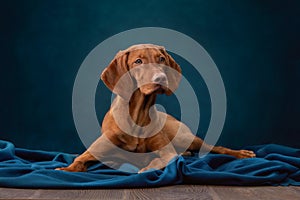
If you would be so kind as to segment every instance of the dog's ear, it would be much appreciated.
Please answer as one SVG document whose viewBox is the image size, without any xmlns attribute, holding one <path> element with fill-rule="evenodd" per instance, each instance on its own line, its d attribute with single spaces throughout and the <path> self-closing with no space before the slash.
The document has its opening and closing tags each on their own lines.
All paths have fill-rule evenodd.
<svg viewBox="0 0 300 200">
<path fill-rule="evenodd" d="M 171 95 L 178 87 L 181 80 L 182 72 L 180 67 L 172 57 L 167 53 L 165 49 L 163 49 L 163 53 L 166 57 L 167 63 L 166 65 L 170 67 L 167 67 L 166 74 L 168 79 L 169 87 L 167 91 L 166 92 L 167 95 Z"/>
<path fill-rule="evenodd" d="M 121 52 L 119 52 L 111 62 L 105 69 L 102 73 L 101 75 L 101 79 L 110 90 L 113 91 L 114 88 L 117 83 L 123 74 L 124 74 L 128 71 L 127 62 L 128 53 L 121 54 L 123 53 Z"/>
<path fill-rule="evenodd" d="M 108 88 L 116 94 L 122 96 L 123 98 L 127 98 L 131 96 L 132 91 L 131 91 L 134 86 L 133 83 L 132 79 L 129 73 L 126 72 L 128 72 L 128 68 L 127 61 L 129 52 L 122 53 L 124 52 L 120 51 L 106 68 L 102 73 L 101 75 L 101 79 L 105 84 Z"/>
</svg>

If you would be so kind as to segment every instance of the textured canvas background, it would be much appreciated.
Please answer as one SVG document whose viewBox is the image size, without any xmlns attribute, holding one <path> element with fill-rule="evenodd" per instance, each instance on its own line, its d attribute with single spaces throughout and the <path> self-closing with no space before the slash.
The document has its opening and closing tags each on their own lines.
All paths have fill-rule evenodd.
<svg viewBox="0 0 300 200">
<path fill-rule="evenodd" d="M 10 141 L 22 148 L 75 152 L 79 153 L 84 150 L 75 128 L 72 116 L 72 90 L 77 71 L 87 54 L 97 45 L 110 36 L 129 29 L 148 26 L 163 27 L 179 31 L 193 38 L 205 48 L 217 65 L 222 76 L 226 88 L 228 104 L 227 116 L 224 129 L 218 144 L 234 148 L 250 145 L 269 143 L 275 143 L 299 147 L 300 83 L 300 17 L 300 1 L 183 1 L 179 0 L 167 1 L 79 1 L 75 0 L 55 1 L 35 1 L 9 1 L 1 3 L 0 12 L 0 59 L 0 139 Z M 201 113 L 200 129 L 198 135 L 203 135 L 208 126 L 210 114 L 210 102 L 205 84 L 184 59 L 176 57 L 196 91 L 199 98 Z M 100 81 L 97 91 L 102 94 L 96 98 L 96 109 L 100 121 L 110 105 L 110 93 Z M 175 103 L 166 105 L 169 112 L 177 117 L 181 115 Z M 173 97 L 159 97 L 159 103 L 171 102 Z"/>
</svg>

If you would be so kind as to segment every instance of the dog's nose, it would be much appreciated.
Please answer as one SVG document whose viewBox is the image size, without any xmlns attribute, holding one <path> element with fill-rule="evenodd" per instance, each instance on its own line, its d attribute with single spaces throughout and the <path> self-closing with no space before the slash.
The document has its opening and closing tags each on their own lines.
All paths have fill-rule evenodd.
<svg viewBox="0 0 300 200">
<path fill-rule="evenodd" d="M 152 79 L 152 82 L 159 84 L 166 84 L 167 82 L 167 76 L 163 73 L 158 73 L 154 75 Z"/>
</svg>

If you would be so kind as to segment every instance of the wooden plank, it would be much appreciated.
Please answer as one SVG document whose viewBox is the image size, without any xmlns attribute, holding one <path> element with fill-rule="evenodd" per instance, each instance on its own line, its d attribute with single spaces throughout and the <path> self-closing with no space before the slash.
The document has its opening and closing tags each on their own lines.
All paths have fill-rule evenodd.
<svg viewBox="0 0 300 200">
<path fill-rule="evenodd" d="M 31 189 L 18 189 L 4 188 L 0 188 L 0 199 L 30 199 L 30 197 L 32 197 L 36 191 Z"/>
<path fill-rule="evenodd" d="M 290 186 L 290 188 L 294 190 L 298 195 L 300 198 L 300 186 L 296 187 L 298 186 Z"/>
<path fill-rule="evenodd" d="M 120 189 L 121 190 L 107 190 L 109 189 L 103 190 L 99 189 L 95 190 L 65 190 L 59 189 L 55 190 L 45 189 L 39 189 L 35 190 L 29 189 L 18 189 L 0 188 L 0 199 L 15 199 L 13 200 L 20 199 L 40 199 L 44 200 L 49 199 L 65 199 L 63 200 L 72 199 L 72 200 L 81 199 L 122 199 L 124 195 L 124 190 Z"/>
<path fill-rule="evenodd" d="M 166 200 L 173 199 L 215 199 L 210 195 L 209 190 L 207 186 L 183 185 L 179 185 L 177 186 L 172 186 L 156 188 L 134 189 L 116 189 L 108 190 L 110 189 L 103 190 L 99 189 L 91 190 L 46 190 L 16 189 L 0 188 L 0 199 L 51 199 L 70 199 L 74 200 L 79 199 L 139 199 L 162 199 Z"/>
<path fill-rule="evenodd" d="M 251 200 L 256 199 L 271 200 L 277 199 L 292 200 L 299 199 L 300 195 L 300 187 L 291 186 L 289 187 L 243 187 L 221 186 L 184 185 L 179 185 L 175 186 L 171 186 L 156 188 L 132 189 L 101 189 L 79 190 L 65 190 L 25 189 L 20 189 L 0 188 L 0 199 L 9 199 L 18 200 L 33 199 L 37 200 L 56 199 L 88 200 L 99 199 L 162 199 L 166 200 L 177 199 L 194 199 L 221 200 L 225 199 L 236 200 Z"/>
<path fill-rule="evenodd" d="M 94 190 L 90 189 L 92 190 L 43 190 L 40 194 L 37 199 L 75 199 L 73 200 L 80 199 L 122 199 L 124 192 L 124 190 L 110 190 L 104 189 L 106 190 L 100 189 Z"/>
<path fill-rule="evenodd" d="M 238 200 L 242 199 L 243 200 L 251 200 L 255 199 L 270 200 L 282 199 L 283 200 L 292 200 L 299 199 L 299 194 L 297 190 L 296 190 L 292 187 L 281 187 L 283 186 L 273 187 L 266 186 L 262 187 L 239 187 L 219 186 L 215 186 L 210 188 L 214 190 L 219 197 L 222 197 L 222 199 Z"/>
<path fill-rule="evenodd" d="M 136 189 L 128 190 L 126 194 L 127 199 L 137 199 L 135 200 L 144 199 L 161 199 L 165 200 L 186 199 L 214 199 L 210 194 L 207 186 L 183 185 L 178 185 L 176 186 L 172 186 L 156 188 L 138 189 Z"/>
</svg>

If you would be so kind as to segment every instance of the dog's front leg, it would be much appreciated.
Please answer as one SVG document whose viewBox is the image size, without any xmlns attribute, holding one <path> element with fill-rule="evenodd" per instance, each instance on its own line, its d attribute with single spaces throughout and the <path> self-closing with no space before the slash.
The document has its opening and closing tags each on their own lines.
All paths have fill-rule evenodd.
<svg viewBox="0 0 300 200">
<path fill-rule="evenodd" d="M 85 151 L 85 152 L 76 158 L 74 159 L 73 163 L 68 166 L 68 167 L 57 168 L 54 170 L 59 170 L 73 172 L 83 172 L 87 171 L 87 162 L 90 161 L 94 161 L 96 160 L 94 156 L 88 151 Z"/>
<path fill-rule="evenodd" d="M 141 173 L 148 170 L 153 169 L 161 169 L 165 168 L 170 161 L 175 157 L 177 156 L 177 154 L 173 145 L 167 137 L 163 135 L 159 135 L 157 136 L 153 136 L 155 137 L 148 139 L 150 140 L 148 144 L 150 144 L 148 146 L 149 150 L 153 151 L 157 153 L 159 157 L 152 160 L 149 164 L 149 165 L 144 168 L 143 168 L 137 173 Z"/>
<path fill-rule="evenodd" d="M 72 172 L 83 172 L 87 171 L 88 163 L 93 162 L 91 161 L 96 161 L 100 160 L 100 158 L 108 154 L 108 153 L 111 148 L 111 143 L 110 143 L 105 135 L 103 135 L 97 139 L 85 152 L 76 158 L 74 159 L 73 163 L 68 166 L 69 167 L 56 168 L 56 170 L 60 170 Z"/>
</svg>

